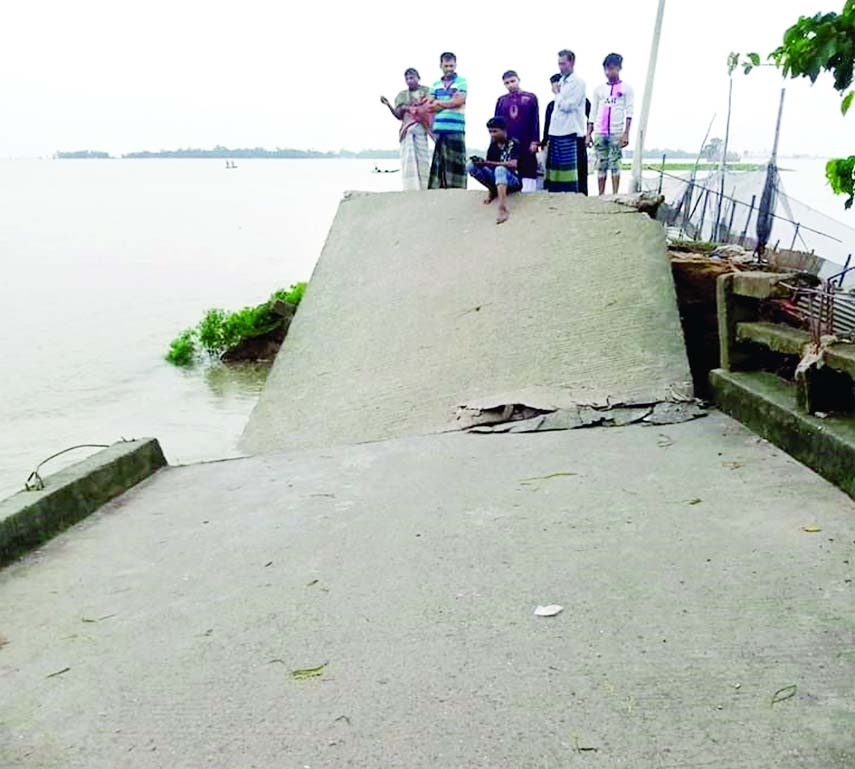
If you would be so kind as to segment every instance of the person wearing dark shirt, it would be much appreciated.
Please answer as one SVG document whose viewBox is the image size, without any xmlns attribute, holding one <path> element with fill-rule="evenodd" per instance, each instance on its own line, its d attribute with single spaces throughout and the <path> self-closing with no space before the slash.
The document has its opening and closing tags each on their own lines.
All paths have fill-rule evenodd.
<svg viewBox="0 0 855 769">
<path fill-rule="evenodd" d="M 579 193 L 588 195 L 588 166 L 587 141 L 577 141 L 577 152 Z M 555 104 L 554 100 L 547 105 L 545 115 L 543 139 L 541 143 L 541 148 L 546 150 L 549 139 L 549 131 Z M 551 89 L 554 95 L 560 90 L 561 75 L 557 73 L 550 78 Z M 586 97 L 585 106 L 586 118 L 590 117 L 591 103 Z"/>
<path fill-rule="evenodd" d="M 468 166 L 469 175 L 488 188 L 488 195 L 483 202 L 488 205 L 498 198 L 499 203 L 497 225 L 505 222 L 510 217 L 507 202 L 508 194 L 518 191 L 523 187 L 518 175 L 518 162 L 520 155 L 520 146 L 518 141 L 508 137 L 506 121 L 501 117 L 493 117 L 487 123 L 491 141 L 486 158 L 472 157 Z"/>
<path fill-rule="evenodd" d="M 545 115 L 543 139 L 541 143 L 541 148 L 544 149 L 547 147 L 549 139 L 549 131 L 555 104 L 554 100 L 547 105 Z M 561 75 L 557 73 L 550 77 L 550 89 L 555 96 L 560 89 Z"/>
<path fill-rule="evenodd" d="M 497 100 L 494 116 L 505 118 L 508 136 L 518 141 L 520 152 L 517 175 L 521 178 L 524 192 L 534 192 L 536 188 L 537 170 L 537 162 L 536 153 L 538 148 L 540 135 L 539 107 L 536 95 L 521 89 L 519 76 L 515 71 L 509 70 L 503 74 L 503 82 L 508 92 Z"/>
</svg>

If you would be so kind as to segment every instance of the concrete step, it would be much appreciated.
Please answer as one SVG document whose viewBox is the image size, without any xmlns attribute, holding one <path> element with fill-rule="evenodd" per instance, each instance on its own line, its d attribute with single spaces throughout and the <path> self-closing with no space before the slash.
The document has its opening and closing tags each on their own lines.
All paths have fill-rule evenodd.
<svg viewBox="0 0 855 769">
<path fill-rule="evenodd" d="M 797 386 L 772 374 L 761 372 L 735 372 L 718 369 L 711 372 L 710 380 L 715 402 L 721 410 L 740 421 L 759 435 L 788 453 L 855 498 L 855 419 L 851 416 L 830 415 L 824 418 L 797 409 Z"/>
<path fill-rule="evenodd" d="M 741 322 L 736 325 L 736 337 L 738 342 L 752 342 L 764 345 L 774 352 L 789 354 L 802 355 L 806 346 L 811 343 L 811 335 L 807 332 L 787 325 L 768 322 Z M 835 343 L 825 348 L 824 364 L 855 378 L 855 343 Z"/>
<path fill-rule="evenodd" d="M 804 348 L 811 342 L 811 337 L 808 332 L 783 324 L 768 322 L 741 322 L 736 325 L 736 338 L 738 342 L 749 342 L 764 345 L 774 352 L 785 354 L 802 355 Z"/>
</svg>

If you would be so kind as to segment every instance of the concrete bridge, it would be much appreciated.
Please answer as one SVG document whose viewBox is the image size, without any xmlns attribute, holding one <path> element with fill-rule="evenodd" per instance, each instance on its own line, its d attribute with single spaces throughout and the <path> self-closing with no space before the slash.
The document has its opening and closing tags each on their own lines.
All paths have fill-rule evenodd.
<svg viewBox="0 0 855 769">
<path fill-rule="evenodd" d="M 681 767 L 847 769 L 855 764 L 854 506 L 848 496 L 738 423 L 714 410 L 702 419 L 687 400 L 689 375 L 662 232 L 654 221 L 616 203 L 545 194 L 515 201 L 511 221 L 498 229 L 475 193 L 352 196 L 343 202 L 305 299 L 246 433 L 250 458 L 162 470 L 0 573 L 0 766 L 31 769 L 392 767 L 639 768 Z M 537 606 L 561 605 L 556 617 L 535 616 Z"/>
</svg>

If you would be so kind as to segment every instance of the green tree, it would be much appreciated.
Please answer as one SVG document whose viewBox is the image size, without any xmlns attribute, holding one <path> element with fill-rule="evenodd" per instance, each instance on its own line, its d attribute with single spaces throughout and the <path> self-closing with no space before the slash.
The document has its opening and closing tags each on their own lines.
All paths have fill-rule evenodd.
<svg viewBox="0 0 855 769">
<path fill-rule="evenodd" d="M 841 111 L 845 117 L 852 106 L 855 93 L 852 89 L 855 64 L 855 0 L 846 0 L 841 12 L 818 13 L 813 16 L 801 16 L 796 23 L 785 32 L 782 44 L 768 55 L 771 63 L 782 71 L 783 75 L 791 78 L 808 77 L 814 84 L 823 71 L 833 75 L 833 85 L 841 97 Z M 855 154 L 848 157 L 829 160 L 826 169 L 826 175 L 829 183 L 835 193 L 847 196 L 844 208 L 851 209 L 855 195 Z M 760 64 L 760 56 L 755 53 L 747 55 L 747 60 L 741 63 L 747 73 Z"/>
</svg>

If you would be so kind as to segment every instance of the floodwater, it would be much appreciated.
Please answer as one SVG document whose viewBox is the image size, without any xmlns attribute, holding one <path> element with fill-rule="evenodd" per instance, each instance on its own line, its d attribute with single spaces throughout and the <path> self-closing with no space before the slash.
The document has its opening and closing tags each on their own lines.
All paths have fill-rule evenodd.
<svg viewBox="0 0 855 769">
<path fill-rule="evenodd" d="M 20 489 L 32 468 L 46 456 L 78 443 L 106 444 L 124 437 L 156 436 L 173 464 L 237 455 L 237 441 L 268 372 L 265 366 L 175 368 L 163 360 L 171 339 L 213 306 L 235 309 L 264 301 L 275 289 L 309 278 L 343 191 L 348 189 L 381 190 L 398 189 L 399 174 L 371 174 L 375 160 L 239 160 L 237 170 L 226 170 L 224 160 L 52 161 L 0 161 L 0 340 L 0 498 Z M 44 467 L 48 473 L 87 454 L 80 450 Z M 378 163 L 382 167 L 397 167 L 393 161 Z"/>
<path fill-rule="evenodd" d="M 237 170 L 226 170 L 222 160 L 52 161 L 0 161 L 0 361 L 0 498 L 20 489 L 30 471 L 46 456 L 78 443 L 107 444 L 124 437 L 157 436 L 172 464 L 238 455 L 237 442 L 268 373 L 265 366 L 175 368 L 164 361 L 170 340 L 212 306 L 234 309 L 264 301 L 273 290 L 309 278 L 342 194 L 347 189 L 378 191 L 399 189 L 398 174 L 373 174 L 374 160 L 243 160 Z M 783 161 L 781 165 L 795 170 L 783 177 L 788 194 L 853 226 L 855 213 L 844 214 L 841 201 L 824 187 L 821 161 Z M 44 468 L 47 474 L 87 454 L 84 449 L 52 462 Z M 380 161 L 380 167 L 396 168 L 396 161 Z"/>
</svg>

